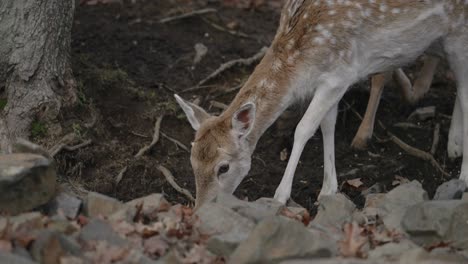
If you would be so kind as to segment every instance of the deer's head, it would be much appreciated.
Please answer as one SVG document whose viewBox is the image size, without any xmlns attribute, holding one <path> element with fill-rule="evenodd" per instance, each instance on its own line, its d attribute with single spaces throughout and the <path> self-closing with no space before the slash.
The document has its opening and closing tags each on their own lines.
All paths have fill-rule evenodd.
<svg viewBox="0 0 468 264">
<path fill-rule="evenodd" d="M 192 144 L 191 155 L 191 164 L 194 172 L 196 185 L 196 209 L 205 202 L 209 201 L 215 197 L 219 192 L 233 193 L 237 187 L 248 173 L 251 165 L 251 155 L 253 150 L 249 141 L 249 135 L 252 131 L 254 125 L 256 108 L 254 103 L 249 102 L 234 110 L 232 112 L 228 110 L 220 116 L 212 116 L 200 107 L 184 100 L 180 97 L 175 95 L 176 100 L 185 113 L 191 125 L 196 132 L 195 139 Z"/>
</svg>

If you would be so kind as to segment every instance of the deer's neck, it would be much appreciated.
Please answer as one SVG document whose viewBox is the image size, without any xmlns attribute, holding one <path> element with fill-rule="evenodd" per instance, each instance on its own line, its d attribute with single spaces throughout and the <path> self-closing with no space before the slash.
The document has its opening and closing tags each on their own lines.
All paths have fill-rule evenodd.
<svg viewBox="0 0 468 264">
<path fill-rule="evenodd" d="M 228 108 L 223 114 L 227 118 L 231 118 L 240 107 L 249 102 L 253 102 L 256 106 L 256 112 L 254 126 L 248 138 L 249 143 L 252 152 L 261 136 L 266 130 L 294 101 L 296 97 L 297 87 L 295 79 L 300 75 L 296 63 L 287 62 L 287 58 L 283 58 L 273 55 L 273 51 L 270 49 L 239 92 Z"/>
</svg>

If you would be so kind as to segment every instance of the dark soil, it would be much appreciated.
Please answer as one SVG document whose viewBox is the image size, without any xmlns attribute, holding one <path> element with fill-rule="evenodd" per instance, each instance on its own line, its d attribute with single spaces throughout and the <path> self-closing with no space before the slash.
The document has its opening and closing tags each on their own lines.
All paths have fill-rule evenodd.
<svg viewBox="0 0 468 264">
<path fill-rule="evenodd" d="M 270 42 L 274 35 L 279 17 L 279 9 L 265 5 L 255 10 L 248 10 L 222 6 L 215 1 L 162 0 L 158 1 L 138 0 L 133 4 L 129 2 L 92 6 L 84 5 L 77 7 L 72 40 L 74 73 L 79 84 L 80 102 L 78 106 L 65 112 L 62 118 L 64 132 L 74 132 L 85 139 L 91 138 L 94 144 L 74 152 L 63 152 L 58 155 L 60 171 L 64 179 L 82 184 L 85 188 L 127 200 L 155 192 L 163 192 L 171 202 L 189 202 L 171 187 L 156 168 L 157 164 L 162 164 L 171 170 L 179 184 L 195 193 L 194 181 L 188 153 L 163 136 L 148 155 L 136 162 L 130 163 L 134 154 L 143 146 L 150 143 L 156 118 L 164 113 L 161 131 L 189 147 L 194 133 L 172 96 L 176 91 L 188 100 L 197 96 L 202 100 L 202 106 L 208 108 L 213 95 L 222 94 L 216 100 L 228 104 L 236 93 L 223 94 L 223 90 L 237 85 L 249 75 L 254 67 L 238 67 L 210 82 L 211 86 L 186 94 L 183 90 L 194 86 L 224 62 L 235 58 L 250 57 Z M 354 174 L 339 177 L 340 189 L 360 205 L 363 201 L 360 191 L 378 182 L 383 184 L 385 190 L 391 189 L 396 176 L 419 180 L 432 196 L 439 184 L 447 179 L 428 162 L 411 156 L 387 139 L 386 132 L 377 126 L 375 133 L 383 142 L 373 138 L 368 151 L 354 151 L 349 147 L 360 122 L 352 110 L 364 113 L 369 93 L 361 89 L 353 89 L 343 98 L 352 108 L 342 102 L 336 129 L 336 161 L 338 175 L 345 175 L 354 170 Z M 404 105 L 393 88 L 386 90 L 377 116 L 392 132 L 411 145 L 427 151 L 431 148 L 435 123 L 441 123 L 441 139 L 435 158 L 452 177 L 458 177 L 460 162 L 447 159 L 446 144 L 450 120 L 444 115 L 451 115 L 455 91 L 453 82 L 448 80 L 446 66 L 441 66 L 429 94 L 416 106 Z M 281 118 L 281 127 L 276 123 L 262 137 L 255 152 L 251 172 L 235 193 L 241 198 L 256 199 L 263 196 L 272 197 L 288 161 L 280 161 L 280 152 L 286 148 L 290 151 L 293 132 L 300 115 L 289 119 Z M 321 187 L 323 172 L 322 142 L 319 131 L 308 143 L 297 171 L 293 187 L 292 199 L 311 210 Z M 407 117 L 417 106 L 437 106 L 437 117 L 416 124 L 421 128 L 405 129 L 394 127 L 395 123 L 407 121 Z M 206 7 L 216 8 L 218 12 L 162 24 L 157 21 L 164 17 Z M 215 29 L 209 22 L 224 26 L 233 21 L 239 24 L 237 29 L 250 37 L 240 37 Z M 202 43 L 208 47 L 208 53 L 193 70 L 192 66 L 195 43 Z M 344 182 L 360 177 L 364 185 L 357 189 Z M 129 168 L 118 185 L 114 179 L 125 166 Z M 89 129 L 86 124 L 92 123 L 93 116 L 97 117 L 97 122 Z M 303 111 L 304 106 L 295 106 L 295 113 Z M 417 64 L 406 71 L 411 73 L 419 68 Z M 211 112 L 220 111 L 212 107 Z"/>
</svg>

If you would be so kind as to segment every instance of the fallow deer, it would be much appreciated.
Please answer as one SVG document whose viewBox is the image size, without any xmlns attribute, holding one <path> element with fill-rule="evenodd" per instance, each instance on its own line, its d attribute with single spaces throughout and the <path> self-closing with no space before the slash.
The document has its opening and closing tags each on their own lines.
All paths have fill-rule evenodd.
<svg viewBox="0 0 468 264">
<path fill-rule="evenodd" d="M 228 108 L 219 116 L 210 116 L 203 109 L 175 96 L 196 132 L 191 151 L 191 161 L 196 181 L 196 207 L 216 196 L 219 191 L 232 193 L 250 170 L 251 156 L 259 138 L 264 132 L 286 108 L 295 102 L 312 97 L 311 101 L 295 131 L 293 148 L 282 180 L 274 195 L 275 199 L 283 203 L 289 199 L 295 171 L 305 145 L 320 125 L 323 134 L 324 156 L 324 179 L 320 195 L 337 193 L 334 147 L 334 135 L 338 103 L 350 86 L 369 75 L 390 71 L 413 61 L 433 43 L 440 40 L 444 48 L 450 65 L 456 77 L 458 90 L 449 137 L 449 148 L 457 155 L 468 151 L 468 140 L 463 140 L 468 133 L 468 27 L 466 23 L 468 0 L 288 0 L 282 12 L 279 28 L 271 45 L 266 54 Z M 463 159 L 460 178 L 468 183 L 468 159 Z"/>
</svg>

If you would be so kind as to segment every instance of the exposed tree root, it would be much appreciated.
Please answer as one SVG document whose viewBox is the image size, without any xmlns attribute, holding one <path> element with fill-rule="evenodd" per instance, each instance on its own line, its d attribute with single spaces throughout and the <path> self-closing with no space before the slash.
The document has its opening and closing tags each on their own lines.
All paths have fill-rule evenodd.
<svg viewBox="0 0 468 264">
<path fill-rule="evenodd" d="M 249 66 L 257 62 L 263 58 L 268 48 L 266 47 L 262 47 L 262 49 L 251 57 L 232 60 L 222 64 L 221 66 L 207 77 L 199 82 L 197 86 L 200 86 L 213 79 L 225 71 L 237 65 Z"/>
<path fill-rule="evenodd" d="M 179 186 L 175 181 L 175 179 L 172 173 L 165 167 L 161 165 L 158 165 L 157 168 L 164 176 L 169 184 L 177 191 L 182 194 L 186 196 L 190 201 L 194 202 L 195 200 L 191 193 L 186 189 Z"/>
<path fill-rule="evenodd" d="M 159 23 L 166 23 L 171 22 L 177 20 L 183 19 L 191 17 L 208 13 L 212 13 L 217 12 L 217 10 L 212 8 L 207 8 L 205 9 L 195 10 L 191 12 L 175 16 L 168 17 L 163 19 L 159 20 Z"/>
</svg>

